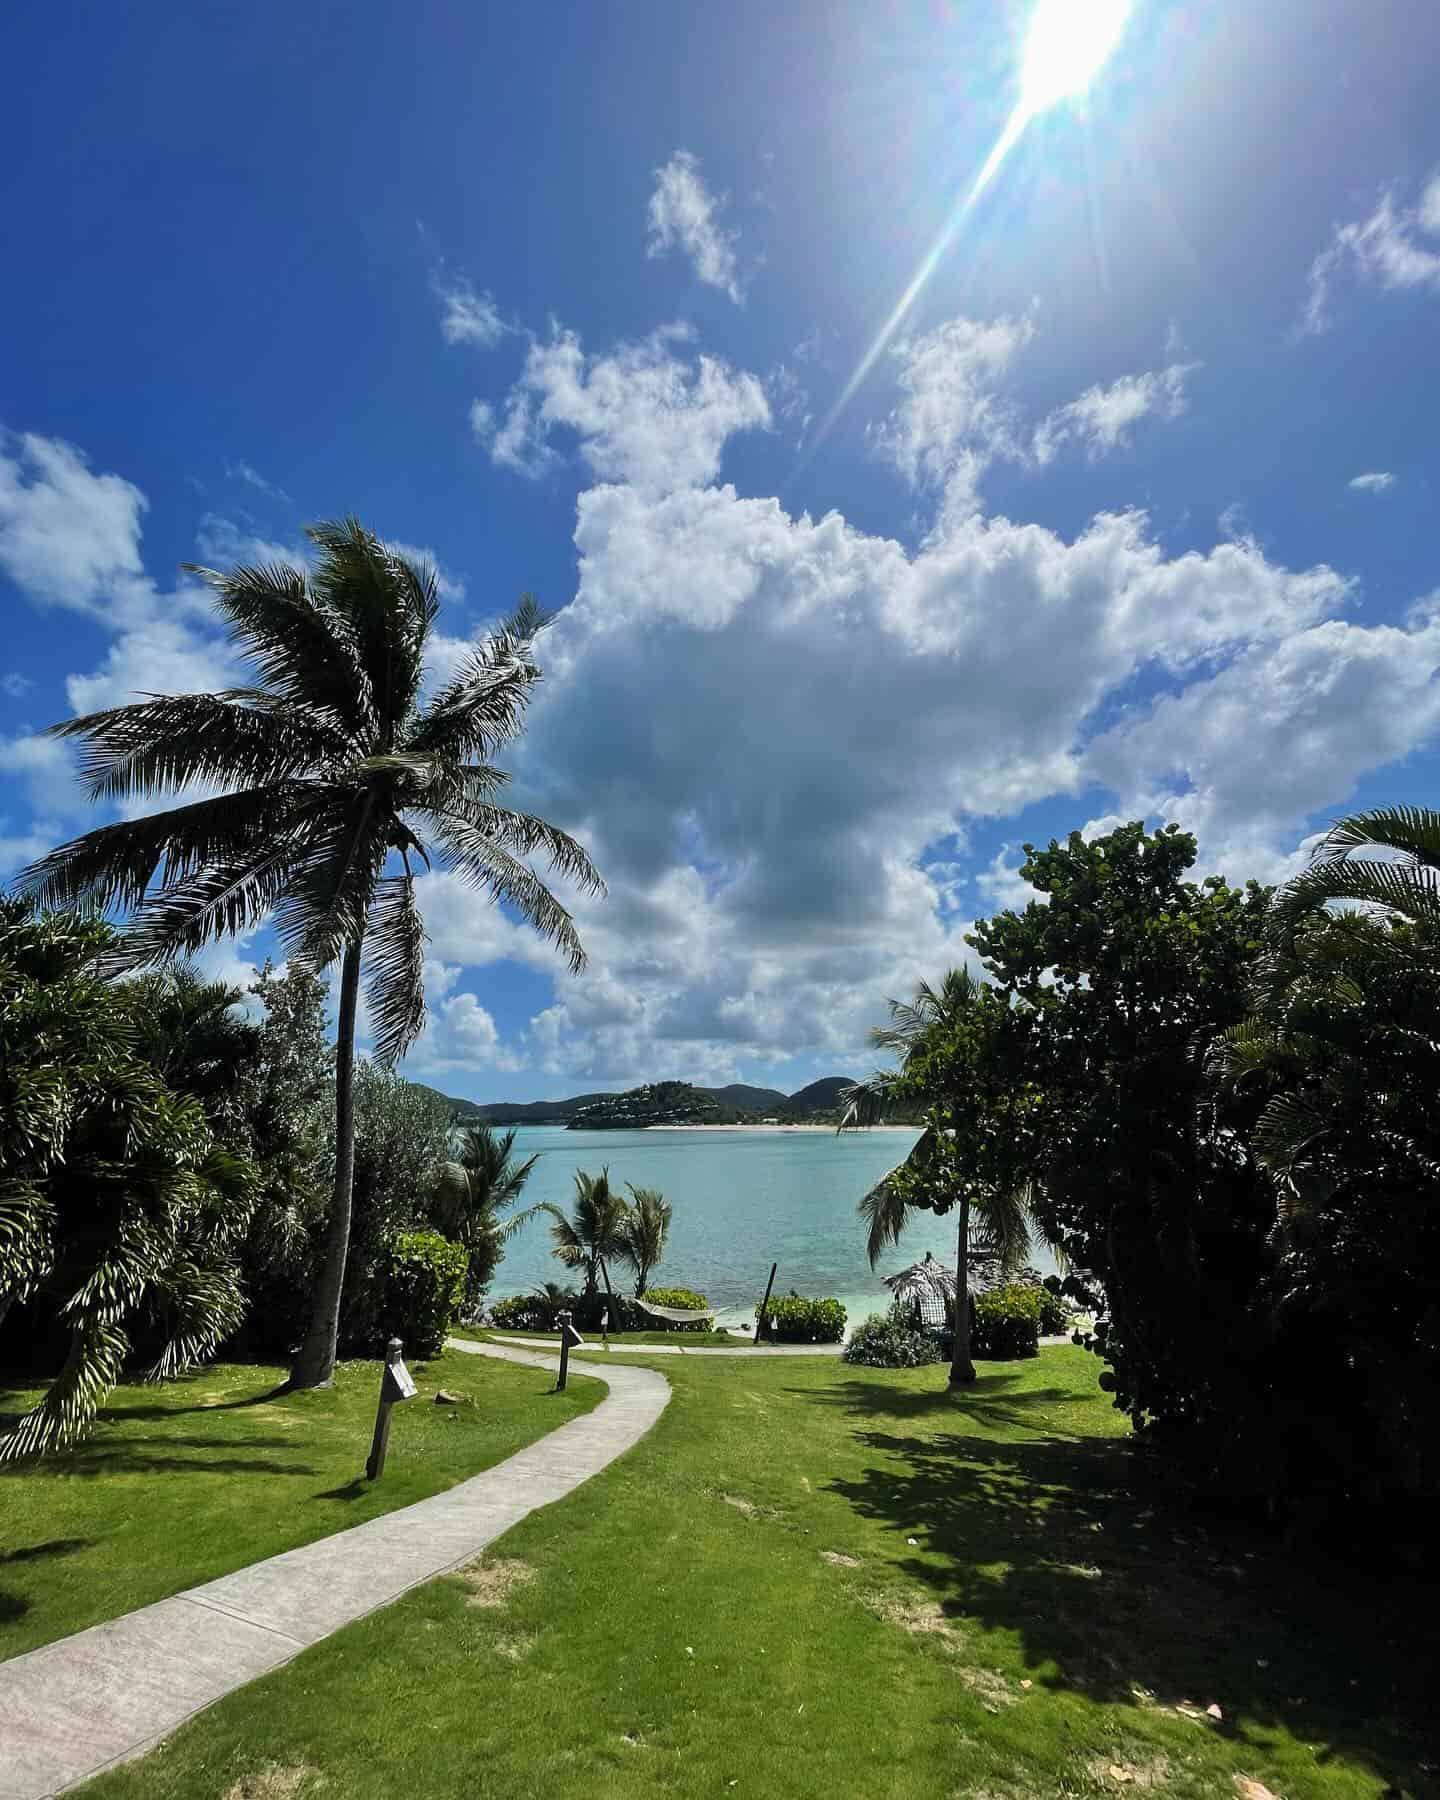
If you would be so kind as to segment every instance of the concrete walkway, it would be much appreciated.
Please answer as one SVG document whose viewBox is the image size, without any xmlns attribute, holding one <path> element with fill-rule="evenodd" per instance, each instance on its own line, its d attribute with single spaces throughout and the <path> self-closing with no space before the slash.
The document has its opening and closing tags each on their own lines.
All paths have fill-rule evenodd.
<svg viewBox="0 0 1440 1800">
<path fill-rule="evenodd" d="M 626 1353 L 639 1356 L 670 1355 L 723 1357 L 820 1356 L 839 1356 L 841 1344 L 809 1345 L 762 1345 L 740 1342 L 733 1348 L 714 1346 L 655 1345 L 615 1342 L 607 1348 L 597 1337 L 588 1337 L 583 1348 L 572 1353 L 577 1356 Z M 545 1348 L 558 1355 L 553 1339 L 507 1335 L 493 1342 L 509 1345 Z M 451 1340 L 456 1347 L 466 1347 L 461 1340 Z"/>
<path fill-rule="evenodd" d="M 634 1445 L 655 1423 L 670 1398 L 669 1384 L 658 1372 L 616 1363 L 601 1373 L 587 1366 L 610 1390 L 597 1407 L 482 1473 L 444 1492 L 0 1664 L 0 1800 L 42 1800 L 148 1750 L 197 1712 L 362 1616 L 394 1601 L 409 1589 L 464 1564 L 531 1511 L 564 1497 Z M 554 1356 L 455 1339 L 452 1348 L 514 1363 L 553 1369 Z"/>
</svg>

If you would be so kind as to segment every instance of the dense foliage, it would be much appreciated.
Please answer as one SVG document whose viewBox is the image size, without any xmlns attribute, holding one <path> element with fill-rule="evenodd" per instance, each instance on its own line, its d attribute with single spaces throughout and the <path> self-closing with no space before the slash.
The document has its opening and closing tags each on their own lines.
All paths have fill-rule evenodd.
<svg viewBox="0 0 1440 1800">
<path fill-rule="evenodd" d="M 469 1261 L 466 1248 L 431 1230 L 395 1232 L 384 1241 L 378 1261 L 378 1302 L 375 1318 L 375 1340 L 368 1347 L 373 1354 L 382 1353 L 389 1338 L 399 1337 L 408 1355 L 424 1358 L 439 1354 L 464 1302 Z"/>
<path fill-rule="evenodd" d="M 713 1328 L 713 1313 L 709 1312 L 710 1303 L 705 1295 L 684 1287 L 661 1287 L 647 1290 L 643 1297 L 652 1304 L 677 1309 L 709 1313 L 707 1317 L 691 1322 L 666 1320 L 647 1313 L 640 1307 L 628 1304 L 626 1312 L 637 1320 L 637 1328 L 686 1332 L 704 1332 Z"/>
<path fill-rule="evenodd" d="M 212 1353 L 238 1322 L 244 1306 L 235 1251 L 256 1200 L 254 1165 L 219 1139 L 199 1098 L 169 1085 L 161 1068 L 216 1095 L 214 1049 L 238 992 L 186 977 L 161 994 L 152 984 L 115 983 L 101 973 L 115 935 L 99 918 L 67 915 L 33 918 L 23 905 L 0 901 L 0 1320 L 31 1345 L 61 1337 L 65 1358 L 43 1401 L 0 1439 L 0 1460 L 59 1448 L 83 1435 L 136 1343 L 146 1344 L 154 1375 L 173 1374 Z M 180 1022 L 188 1011 L 197 1027 L 189 1043 Z"/>
<path fill-rule="evenodd" d="M 843 1360 L 849 1363 L 882 1368 L 905 1368 L 918 1367 L 944 1360 L 940 1339 L 937 1333 L 917 1329 L 912 1310 L 902 1301 L 896 1301 L 886 1313 L 872 1314 L 860 1323 L 845 1344 L 841 1354 Z"/>
<path fill-rule="evenodd" d="M 815 1343 L 840 1342 L 845 1335 L 846 1313 L 841 1303 L 835 1298 L 807 1298 L 793 1293 L 783 1297 L 772 1297 L 763 1315 L 762 1328 L 765 1336 L 782 1342 Z M 758 1304 L 754 1312 L 758 1321 L 762 1319 L 761 1308 Z"/>
<path fill-rule="evenodd" d="M 1043 1305 L 1042 1290 L 1023 1284 L 1011 1283 L 979 1293 L 973 1299 L 972 1345 L 975 1356 L 989 1360 L 1010 1360 L 1037 1355 Z"/>
<path fill-rule="evenodd" d="M 468 1255 L 465 1303 L 466 1317 L 478 1317 L 503 1254 L 505 1241 L 522 1221 L 504 1214 L 518 1201 L 538 1159 L 538 1152 L 520 1161 L 514 1156 L 515 1130 L 501 1132 L 484 1122 L 466 1129 L 454 1159 L 443 1161 L 432 1185 L 431 1209 L 437 1225 L 446 1235 L 465 1245 Z M 411 1084 L 417 1091 L 443 1106 L 450 1104 L 432 1090 Z"/>
</svg>

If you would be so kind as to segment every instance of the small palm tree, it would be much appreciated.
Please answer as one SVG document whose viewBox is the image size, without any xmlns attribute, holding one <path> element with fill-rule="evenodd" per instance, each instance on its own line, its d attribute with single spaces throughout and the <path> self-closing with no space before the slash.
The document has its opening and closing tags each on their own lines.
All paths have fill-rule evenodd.
<svg viewBox="0 0 1440 1800">
<path fill-rule="evenodd" d="M 528 1218 L 542 1211 L 551 1217 L 550 1233 L 554 1244 L 553 1254 L 565 1267 L 580 1272 L 583 1278 L 582 1302 L 595 1299 L 602 1276 L 607 1294 L 611 1293 L 608 1266 L 612 1261 L 626 1258 L 625 1224 L 630 1210 L 623 1197 L 610 1188 L 607 1166 L 595 1177 L 580 1169 L 574 1173 L 575 1198 L 570 1215 L 552 1203 L 542 1202 L 523 1217 Z"/>
<path fill-rule="evenodd" d="M 500 1215 L 515 1204 L 537 1162 L 538 1152 L 521 1161 L 513 1161 L 516 1130 L 498 1133 L 486 1122 L 467 1129 L 460 1143 L 458 1157 L 441 1165 L 433 1191 L 432 1208 L 437 1226 L 448 1237 L 464 1245 L 470 1256 L 466 1299 L 471 1310 L 483 1297 L 502 1255 L 504 1244 L 521 1223 L 519 1216 L 504 1220 Z"/>
<path fill-rule="evenodd" d="M 592 893 L 604 888 L 585 850 L 560 829 L 497 802 L 505 777 L 490 758 L 519 735 L 538 670 L 532 646 L 546 622 L 530 599 L 426 701 L 421 697 L 426 648 L 439 610 L 435 572 L 405 559 L 352 518 L 309 528 L 317 562 L 309 572 L 281 566 L 192 571 L 208 583 L 237 649 L 255 669 L 255 685 L 221 692 L 157 698 L 63 722 L 52 733 L 84 743 L 82 773 L 94 799 L 110 800 L 219 787 L 222 792 L 98 829 L 51 852 L 22 874 L 20 884 L 48 906 L 94 901 L 131 910 L 118 965 L 134 967 L 191 953 L 214 939 L 253 930 L 271 915 L 289 956 L 316 971 L 340 964 L 334 1186 L 310 1325 L 292 1369 L 291 1384 L 302 1389 L 332 1382 L 351 1221 L 355 1030 L 362 966 L 379 1060 L 393 1063 L 423 1028 L 425 934 L 414 890 L 415 864 L 438 863 L 495 901 L 506 902 L 580 968 L 585 958 L 571 916 L 525 859 L 540 851 L 558 873 Z"/>
<path fill-rule="evenodd" d="M 674 1208 L 658 1191 L 636 1187 L 627 1183 L 632 1199 L 622 1230 L 625 1257 L 633 1267 L 636 1275 L 635 1295 L 638 1299 L 645 1293 L 651 1271 L 663 1260 Z"/>
<path fill-rule="evenodd" d="M 947 973 L 938 991 L 922 980 L 911 1002 L 889 1001 L 890 1023 L 871 1031 L 872 1044 L 897 1056 L 900 1066 L 853 1085 L 845 1095 L 840 1130 L 880 1123 L 897 1101 L 924 1097 L 930 1122 L 905 1160 L 862 1199 L 859 1210 L 867 1226 L 867 1250 L 872 1269 L 888 1246 L 897 1244 L 914 1211 L 958 1209 L 956 1289 L 951 1386 L 977 1379 L 971 1353 L 970 1261 L 972 1250 L 996 1256 L 1007 1269 L 1024 1262 L 1038 1228 L 1029 1207 L 1030 1185 L 1015 1159 L 1007 1116 L 1015 1099 L 1014 1068 L 1004 1071 L 984 1053 L 1005 1040 L 1012 1016 L 1006 1001 L 963 967 Z M 938 1071 L 957 1079 L 937 1088 Z"/>
</svg>

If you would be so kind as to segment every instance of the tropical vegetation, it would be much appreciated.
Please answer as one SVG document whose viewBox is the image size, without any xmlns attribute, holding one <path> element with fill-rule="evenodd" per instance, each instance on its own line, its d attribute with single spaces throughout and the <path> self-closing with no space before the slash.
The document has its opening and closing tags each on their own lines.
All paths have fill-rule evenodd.
<svg viewBox="0 0 1440 1800">
<path fill-rule="evenodd" d="M 453 675 L 425 697 L 426 657 L 439 607 L 436 572 L 406 558 L 351 518 L 309 527 L 314 565 L 191 570 L 210 586 L 216 611 L 230 626 L 234 651 L 252 670 L 251 684 L 222 692 L 161 697 L 64 721 L 52 733 L 82 745 L 81 772 L 93 799 L 135 801 L 175 795 L 177 806 L 100 827 L 42 857 L 19 876 L 19 886 L 44 906 L 113 905 L 129 912 L 128 928 L 107 956 L 112 970 L 166 961 L 272 920 L 288 957 L 317 972 L 339 965 L 333 1185 L 309 1323 L 290 1373 L 296 1387 L 325 1385 L 334 1373 L 350 1237 L 353 1187 L 355 1039 L 362 973 L 378 1061 L 394 1062 L 424 1027 L 424 929 L 415 893 L 416 869 L 435 865 L 514 910 L 579 968 L 585 957 L 571 915 L 526 859 L 538 851 L 562 878 L 596 892 L 601 881 L 583 846 L 558 828 L 500 803 L 504 775 L 491 759 L 518 736 L 540 670 L 532 652 L 546 621 L 528 597 L 507 623 L 467 655 Z"/>
<path fill-rule="evenodd" d="M 443 1162 L 435 1179 L 433 1209 L 436 1225 L 446 1236 L 464 1245 L 468 1255 L 465 1297 L 467 1315 L 479 1314 L 508 1240 L 521 1222 L 521 1215 L 503 1216 L 518 1202 L 538 1160 L 538 1152 L 520 1160 L 515 1154 L 515 1129 L 500 1132 L 484 1121 L 465 1130 L 455 1155 Z"/>
</svg>

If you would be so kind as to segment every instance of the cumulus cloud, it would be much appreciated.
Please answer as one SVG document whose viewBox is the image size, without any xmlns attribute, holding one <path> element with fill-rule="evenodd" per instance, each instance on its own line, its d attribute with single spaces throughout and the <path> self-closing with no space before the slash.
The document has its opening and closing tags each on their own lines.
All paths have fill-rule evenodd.
<svg viewBox="0 0 1440 1800">
<path fill-rule="evenodd" d="M 1347 485 L 1351 490 L 1363 493 L 1380 494 L 1389 490 L 1396 484 L 1396 477 L 1393 473 L 1377 471 L 1359 474 L 1351 479 Z"/>
<path fill-rule="evenodd" d="M 1364 218 L 1335 227 L 1330 244 L 1315 258 L 1309 273 L 1309 288 L 1301 326 L 1302 332 L 1319 333 L 1331 327 L 1331 291 L 1342 275 L 1387 290 L 1420 289 L 1440 293 L 1440 170 L 1430 176 L 1413 206 L 1399 203 L 1393 186 L 1382 192 L 1373 211 Z"/>
<path fill-rule="evenodd" d="M 140 554 L 141 519 L 148 503 L 139 488 L 116 474 L 94 474 L 82 452 L 62 440 L 0 431 L 0 567 L 32 600 L 105 616 L 146 612 L 154 603 L 154 590 L 143 572 Z"/>
<path fill-rule="evenodd" d="M 433 277 L 432 286 L 442 308 L 441 331 L 446 342 L 451 345 L 462 344 L 483 349 L 493 348 L 510 328 L 500 316 L 493 296 L 487 292 L 478 292 L 466 278 L 447 275 L 442 270 Z"/>
<path fill-rule="evenodd" d="M 490 436 L 492 460 L 531 477 L 542 473 L 558 459 L 549 437 L 559 427 L 578 434 L 584 459 L 596 477 L 652 491 L 706 483 L 715 479 L 725 441 L 736 432 L 767 427 L 772 417 L 762 382 L 707 354 L 686 355 L 691 333 L 674 325 L 607 354 L 587 356 L 576 333 L 559 329 L 548 342 L 531 344 L 522 375 L 508 397 L 504 420 Z"/>
<path fill-rule="evenodd" d="M 737 233 L 721 228 L 717 218 L 725 202 L 711 193 L 701 176 L 698 158 L 681 148 L 655 174 L 655 186 L 649 202 L 647 253 L 652 259 L 678 249 L 688 257 L 699 281 L 722 290 L 736 305 L 743 305 L 744 295 L 739 277 L 735 248 Z"/>
</svg>

